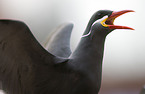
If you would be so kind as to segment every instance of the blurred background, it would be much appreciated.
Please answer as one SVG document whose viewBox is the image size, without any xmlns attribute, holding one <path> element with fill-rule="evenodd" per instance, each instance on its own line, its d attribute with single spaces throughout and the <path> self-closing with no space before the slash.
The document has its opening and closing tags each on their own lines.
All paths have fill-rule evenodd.
<svg viewBox="0 0 145 94">
<path fill-rule="evenodd" d="M 25 22 L 29 27 L 36 38 L 41 44 L 50 32 L 55 28 L 61 24 L 68 22 L 74 22 L 74 27 L 71 39 L 71 49 L 74 50 L 78 43 L 80 38 L 84 31 L 89 20 L 93 13 L 99 10 L 105 9 L 117 11 L 122 10 L 128 9 L 136 11 L 134 13 L 129 13 L 121 16 L 115 20 L 115 24 L 119 25 L 123 25 L 131 27 L 135 29 L 134 31 L 128 30 L 116 30 L 111 33 L 107 37 L 105 44 L 105 48 L 103 64 L 102 85 L 101 90 L 99 94 L 139 94 L 140 90 L 141 90 L 145 83 L 145 50 L 144 52 L 145 46 L 145 29 L 144 25 L 145 19 L 145 1 L 143 0 L 0 0 L 0 19 L 10 19 L 19 20 Z"/>
</svg>

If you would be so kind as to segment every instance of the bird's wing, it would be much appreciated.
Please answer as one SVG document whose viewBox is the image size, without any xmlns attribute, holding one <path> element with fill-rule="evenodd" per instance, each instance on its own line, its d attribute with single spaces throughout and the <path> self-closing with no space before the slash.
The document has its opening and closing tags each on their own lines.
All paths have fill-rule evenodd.
<svg viewBox="0 0 145 94">
<path fill-rule="evenodd" d="M 34 77 L 33 79 L 35 73 L 32 73 L 39 68 L 44 69 L 40 67 L 42 66 L 51 66 L 55 64 L 56 63 L 64 62 L 65 60 L 66 59 L 62 59 L 55 56 L 46 51 L 37 41 L 32 34 L 28 27 L 23 23 L 18 21 L 6 20 L 0 20 L 0 82 L 2 82 L 2 87 L 6 92 L 8 94 L 34 94 L 30 91 L 33 91 L 32 85 Z"/>
<path fill-rule="evenodd" d="M 73 24 L 71 23 L 65 23 L 67 24 L 63 24 L 56 28 L 47 38 L 43 43 L 42 45 L 43 45 L 45 49 L 49 51 L 51 53 L 57 56 L 64 57 L 69 57 L 71 53 L 70 45 L 70 41 L 71 33 L 73 28 Z"/>
</svg>

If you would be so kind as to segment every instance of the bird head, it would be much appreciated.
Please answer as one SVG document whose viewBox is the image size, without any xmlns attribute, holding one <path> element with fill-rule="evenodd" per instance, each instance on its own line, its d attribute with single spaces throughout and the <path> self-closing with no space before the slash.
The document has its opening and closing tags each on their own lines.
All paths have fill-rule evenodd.
<svg viewBox="0 0 145 94">
<path fill-rule="evenodd" d="M 103 10 L 99 10 L 101 11 L 96 12 L 92 17 L 90 20 L 90 25 L 91 23 L 89 30 L 88 29 L 89 33 L 87 35 L 86 33 L 82 36 L 85 37 L 83 36 L 88 36 L 90 34 L 91 34 L 92 31 L 97 31 L 99 32 L 100 30 L 100 34 L 102 31 L 106 32 L 106 34 L 107 34 L 114 30 L 115 29 L 125 29 L 134 30 L 133 28 L 125 26 L 115 25 L 114 24 L 114 20 L 118 17 L 126 13 L 131 12 L 135 12 L 132 10 L 125 10 L 119 11 L 115 12 L 117 11 Z"/>
</svg>

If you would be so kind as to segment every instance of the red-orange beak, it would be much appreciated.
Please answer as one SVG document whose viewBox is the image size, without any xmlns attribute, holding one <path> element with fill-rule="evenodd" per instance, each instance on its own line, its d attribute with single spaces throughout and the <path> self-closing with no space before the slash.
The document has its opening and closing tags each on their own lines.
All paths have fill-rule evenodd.
<svg viewBox="0 0 145 94">
<path fill-rule="evenodd" d="M 135 12 L 132 10 L 121 10 L 123 11 L 113 12 L 112 13 L 108 18 L 105 23 L 109 28 L 110 29 L 126 29 L 135 30 L 133 28 L 125 26 L 114 25 L 114 22 L 115 18 L 119 17 L 119 16 L 129 12 Z"/>
</svg>

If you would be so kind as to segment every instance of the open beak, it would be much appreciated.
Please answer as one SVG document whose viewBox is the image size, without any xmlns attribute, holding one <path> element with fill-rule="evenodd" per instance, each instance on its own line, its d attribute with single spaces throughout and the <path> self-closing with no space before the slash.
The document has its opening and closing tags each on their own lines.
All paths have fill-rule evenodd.
<svg viewBox="0 0 145 94">
<path fill-rule="evenodd" d="M 125 26 L 114 25 L 114 20 L 121 15 L 122 15 L 129 12 L 135 12 L 132 10 L 121 10 L 123 11 L 113 12 L 112 13 L 106 20 L 105 23 L 109 28 L 110 29 L 126 29 L 135 30 L 133 28 Z"/>
</svg>

